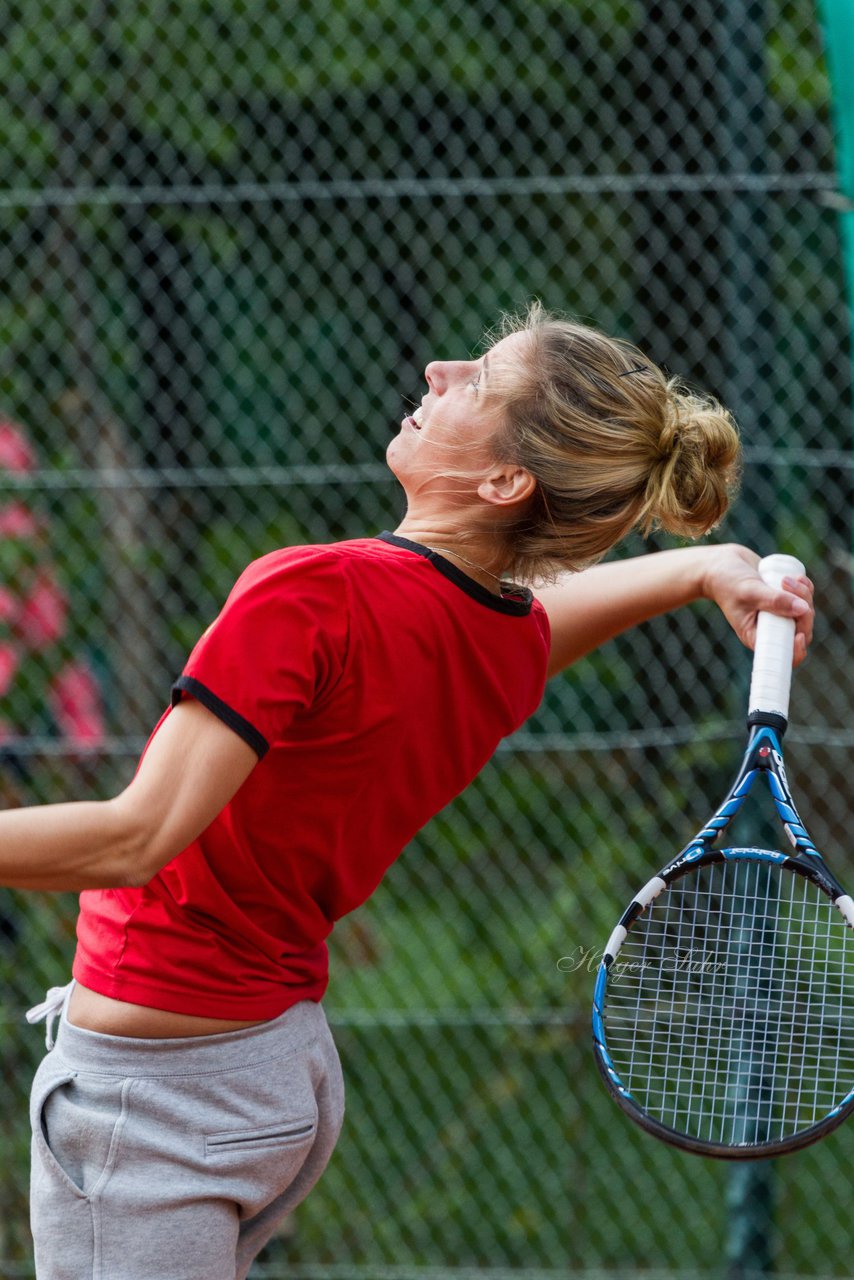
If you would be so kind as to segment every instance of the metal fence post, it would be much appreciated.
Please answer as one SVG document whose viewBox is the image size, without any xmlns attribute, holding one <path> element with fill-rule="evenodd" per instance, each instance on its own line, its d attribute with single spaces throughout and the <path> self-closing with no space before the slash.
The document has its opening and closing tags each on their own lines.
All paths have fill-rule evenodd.
<svg viewBox="0 0 854 1280">
<path fill-rule="evenodd" d="M 770 256 L 765 194 L 746 192 L 728 203 L 721 224 L 721 289 L 726 403 L 734 410 L 749 444 L 760 444 L 771 438 L 769 379 L 775 356 L 772 295 L 768 271 Z M 728 0 L 719 7 L 720 37 L 716 46 L 722 51 L 720 152 L 723 170 L 736 174 L 761 173 L 767 166 L 766 6 L 763 0 Z M 750 1162 L 730 1169 L 727 1192 L 728 1220 L 726 1254 L 728 1280 L 738 1280 L 770 1274 L 773 1269 L 772 1242 L 774 1187 L 773 1166 L 768 1162 Z M 757 509 L 764 514 L 769 540 L 774 538 L 772 481 L 759 482 L 756 473 L 745 480 Z M 738 838 L 750 843 L 776 842 L 776 832 L 763 833 L 762 822 L 749 815 Z M 739 716 L 747 705 L 747 681 L 738 689 Z M 771 551 L 771 541 L 759 551 Z"/>
<path fill-rule="evenodd" d="M 838 191 L 836 199 L 840 213 L 840 229 L 845 261 L 845 272 L 850 311 L 854 317 L 854 10 L 848 0 L 819 0 L 818 6 L 824 32 L 826 55 L 832 88 L 832 98 L 837 146 Z"/>
</svg>

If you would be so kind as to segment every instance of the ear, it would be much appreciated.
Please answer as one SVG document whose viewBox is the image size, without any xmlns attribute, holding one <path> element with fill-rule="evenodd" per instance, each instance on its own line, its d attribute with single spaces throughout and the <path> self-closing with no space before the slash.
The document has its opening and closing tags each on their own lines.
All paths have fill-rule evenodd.
<svg viewBox="0 0 854 1280">
<path fill-rule="evenodd" d="M 536 488 L 536 480 L 528 471 L 514 463 L 498 464 L 478 486 L 478 495 L 485 501 L 495 505 L 507 506 L 526 501 L 532 496 Z"/>
</svg>

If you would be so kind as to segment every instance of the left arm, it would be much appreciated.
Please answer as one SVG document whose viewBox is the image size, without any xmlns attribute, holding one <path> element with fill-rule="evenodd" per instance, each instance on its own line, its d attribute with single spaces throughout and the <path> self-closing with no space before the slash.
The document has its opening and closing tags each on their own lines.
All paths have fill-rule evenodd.
<svg viewBox="0 0 854 1280">
<path fill-rule="evenodd" d="M 197 701 L 184 701 L 173 709 L 155 734 L 129 787 L 111 800 L 36 805 L 0 813 L 0 886 L 15 888 L 58 891 L 143 885 L 190 843 L 214 820 L 252 771 L 259 757 L 240 737 Z"/>
<path fill-rule="evenodd" d="M 785 581 L 783 590 L 773 590 L 764 583 L 756 571 L 760 556 L 746 548 L 733 544 L 665 551 L 601 565 L 564 577 L 536 592 L 548 615 L 552 634 L 549 676 L 554 675 L 615 636 L 647 620 L 704 597 L 716 602 L 745 646 L 754 647 L 757 612 L 762 609 L 796 620 L 795 663 L 802 661 L 812 636 L 814 613 L 812 605 L 813 586 L 808 577 Z"/>
</svg>

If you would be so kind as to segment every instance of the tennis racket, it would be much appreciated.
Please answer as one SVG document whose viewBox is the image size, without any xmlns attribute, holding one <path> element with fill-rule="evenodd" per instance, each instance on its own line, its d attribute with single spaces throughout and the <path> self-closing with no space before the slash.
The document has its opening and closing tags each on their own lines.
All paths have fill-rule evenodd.
<svg viewBox="0 0 854 1280">
<path fill-rule="evenodd" d="M 787 724 L 795 623 L 763 611 L 758 618 L 749 705 L 747 747 L 736 779 L 719 808 L 682 851 L 659 871 L 632 900 L 609 938 L 597 973 L 593 1012 L 594 1052 L 606 1086 L 620 1107 L 650 1134 L 681 1148 L 708 1156 L 751 1159 L 797 1150 L 829 1134 L 854 1108 L 854 903 L 828 869 L 794 807 L 780 744 Z M 792 850 L 787 853 L 756 847 L 716 847 L 720 837 L 758 784 L 766 784 Z M 772 555 L 761 561 L 759 571 L 766 583 L 779 588 L 783 577 L 803 574 L 803 566 L 790 556 Z"/>
</svg>

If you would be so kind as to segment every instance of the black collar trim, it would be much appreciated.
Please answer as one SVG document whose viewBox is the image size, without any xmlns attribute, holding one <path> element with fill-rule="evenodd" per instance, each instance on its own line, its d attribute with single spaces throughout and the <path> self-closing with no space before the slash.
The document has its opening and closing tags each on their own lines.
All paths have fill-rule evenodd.
<svg viewBox="0 0 854 1280">
<path fill-rule="evenodd" d="M 500 613 L 512 616 L 527 616 L 531 611 L 533 596 L 528 588 L 511 583 L 502 583 L 502 596 L 497 596 L 466 574 L 442 555 L 428 547 L 384 530 L 377 539 L 417 554 L 428 560 L 441 574 L 476 601 Z"/>
</svg>

